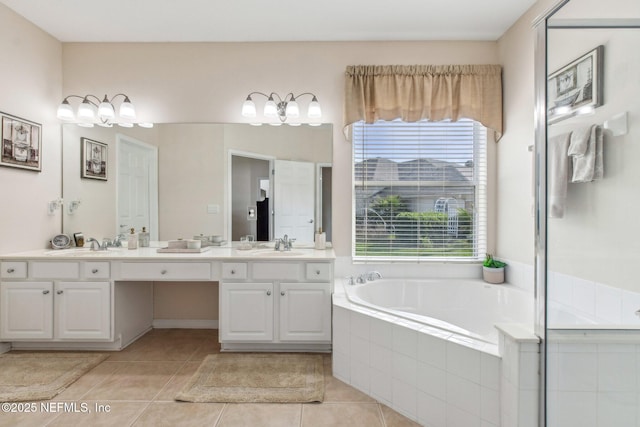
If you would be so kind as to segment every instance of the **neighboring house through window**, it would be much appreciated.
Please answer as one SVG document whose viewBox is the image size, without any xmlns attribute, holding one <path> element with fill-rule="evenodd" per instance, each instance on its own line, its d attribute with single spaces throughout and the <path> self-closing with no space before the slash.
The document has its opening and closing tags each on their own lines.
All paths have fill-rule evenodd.
<svg viewBox="0 0 640 427">
<path fill-rule="evenodd" d="M 353 123 L 354 185 L 354 231 L 353 254 L 355 259 L 430 260 L 475 260 L 484 258 L 486 247 L 486 224 L 487 220 L 486 191 L 486 128 L 476 121 L 463 119 L 458 121 L 426 122 L 378 121 L 373 124 Z"/>
</svg>

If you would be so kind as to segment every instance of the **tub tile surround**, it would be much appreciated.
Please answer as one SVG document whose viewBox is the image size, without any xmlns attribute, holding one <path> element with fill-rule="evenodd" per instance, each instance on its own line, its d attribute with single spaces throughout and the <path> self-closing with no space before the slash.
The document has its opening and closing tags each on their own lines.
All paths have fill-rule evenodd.
<svg viewBox="0 0 640 427">
<path fill-rule="evenodd" d="M 492 427 L 537 427 L 539 340 L 533 333 L 533 325 L 499 325 L 499 343 L 495 345 L 470 339 L 351 303 L 343 290 L 344 277 L 369 271 L 379 271 L 385 277 L 419 278 L 423 277 L 481 279 L 481 268 L 476 264 L 468 264 L 461 267 L 448 265 L 354 265 L 338 258 L 336 262 L 336 279 L 333 298 L 333 371 L 335 376 L 409 418 L 429 427 L 454 427 L 463 426 Z M 507 275 L 509 283 L 533 294 L 533 267 L 524 264 L 511 262 Z"/>
</svg>

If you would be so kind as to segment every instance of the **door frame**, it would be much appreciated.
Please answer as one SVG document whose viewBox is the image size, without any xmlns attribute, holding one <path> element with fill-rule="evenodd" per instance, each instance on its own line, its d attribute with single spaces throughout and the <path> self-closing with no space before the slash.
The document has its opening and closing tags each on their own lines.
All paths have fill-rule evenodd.
<svg viewBox="0 0 640 427">
<path fill-rule="evenodd" d="M 269 161 L 269 196 L 270 203 L 269 208 L 270 212 L 269 231 L 270 239 L 273 235 L 273 214 L 273 170 L 275 157 L 261 154 L 237 150 L 229 149 L 227 152 L 227 160 L 225 164 L 226 170 L 225 177 L 226 181 L 225 185 L 226 191 L 225 199 L 226 209 L 223 211 L 225 216 L 223 220 L 227 238 L 231 243 L 232 239 L 232 200 L 233 194 L 232 183 L 233 179 L 232 162 L 232 156 L 238 156 L 253 159 Z"/>
<path fill-rule="evenodd" d="M 115 229 L 117 235 L 121 234 L 119 220 L 119 199 L 118 195 L 119 181 L 119 160 L 123 145 L 128 145 L 145 150 L 151 159 L 149 170 L 149 216 L 150 222 L 149 226 L 150 240 L 155 241 L 159 241 L 159 236 L 158 232 L 159 228 L 159 204 L 158 200 L 159 196 L 158 173 L 158 147 L 146 143 L 124 134 L 117 133 L 116 136 L 116 194 L 116 208 Z"/>
</svg>

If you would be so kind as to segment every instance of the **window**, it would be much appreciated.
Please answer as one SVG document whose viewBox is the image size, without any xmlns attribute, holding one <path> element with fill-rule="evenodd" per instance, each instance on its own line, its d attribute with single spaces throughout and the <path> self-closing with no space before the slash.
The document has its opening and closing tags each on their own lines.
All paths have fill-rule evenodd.
<svg viewBox="0 0 640 427">
<path fill-rule="evenodd" d="M 371 124 L 360 122 L 353 124 L 354 176 L 354 260 L 478 260 L 484 257 L 486 248 L 486 129 L 480 123 L 470 120 L 455 121 L 421 122 L 382 121 Z"/>
</svg>

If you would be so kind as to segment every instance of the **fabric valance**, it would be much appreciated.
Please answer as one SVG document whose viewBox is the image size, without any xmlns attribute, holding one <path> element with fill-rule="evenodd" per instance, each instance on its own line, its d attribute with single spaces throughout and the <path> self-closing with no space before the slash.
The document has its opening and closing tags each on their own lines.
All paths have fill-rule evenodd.
<svg viewBox="0 0 640 427">
<path fill-rule="evenodd" d="M 345 85 L 344 127 L 363 120 L 367 123 L 372 123 L 378 120 L 393 120 L 399 118 L 407 122 L 414 122 L 422 120 L 438 121 L 448 119 L 455 121 L 461 118 L 472 119 L 495 131 L 495 140 L 499 140 L 503 133 L 501 65 L 397 65 L 375 66 L 360 65 L 347 67 Z"/>
</svg>

